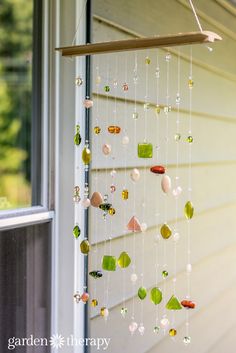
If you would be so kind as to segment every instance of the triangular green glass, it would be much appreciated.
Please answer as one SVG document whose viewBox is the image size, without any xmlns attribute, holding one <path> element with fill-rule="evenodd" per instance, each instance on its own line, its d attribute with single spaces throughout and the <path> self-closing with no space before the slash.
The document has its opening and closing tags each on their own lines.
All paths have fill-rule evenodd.
<svg viewBox="0 0 236 353">
<path fill-rule="evenodd" d="M 182 308 L 182 307 L 179 301 L 176 296 L 172 295 L 170 299 L 167 303 L 166 305 L 166 309 L 171 310 L 181 310 Z"/>
</svg>

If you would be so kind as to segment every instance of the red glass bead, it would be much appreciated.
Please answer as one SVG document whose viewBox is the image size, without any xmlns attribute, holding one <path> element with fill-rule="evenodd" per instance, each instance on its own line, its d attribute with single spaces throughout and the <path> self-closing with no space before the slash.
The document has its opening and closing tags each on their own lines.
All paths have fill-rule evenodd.
<svg viewBox="0 0 236 353">
<path fill-rule="evenodd" d="M 158 165 L 151 167 L 150 170 L 152 173 L 159 174 L 164 174 L 165 172 L 165 167 L 164 167 L 160 165 Z"/>
<path fill-rule="evenodd" d="M 181 305 L 186 308 L 189 309 L 194 309 L 196 305 L 195 303 L 189 300 L 183 300 L 182 302 L 181 300 Z"/>
<path fill-rule="evenodd" d="M 80 298 L 85 304 L 89 299 L 89 294 L 86 292 L 84 292 L 80 297 Z"/>
</svg>

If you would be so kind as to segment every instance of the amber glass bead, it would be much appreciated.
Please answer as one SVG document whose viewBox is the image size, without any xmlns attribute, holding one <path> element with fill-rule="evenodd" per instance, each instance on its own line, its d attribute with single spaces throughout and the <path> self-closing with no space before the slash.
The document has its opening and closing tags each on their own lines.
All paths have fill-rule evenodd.
<svg viewBox="0 0 236 353">
<path fill-rule="evenodd" d="M 121 130 L 122 129 L 118 126 L 116 126 L 112 125 L 108 127 L 108 132 L 112 134 L 119 134 Z"/>
<path fill-rule="evenodd" d="M 94 307 L 98 306 L 98 300 L 96 299 L 92 299 L 91 304 L 92 307 Z"/>
<path fill-rule="evenodd" d="M 176 336 L 177 332 L 177 330 L 172 328 L 172 329 L 169 330 L 169 335 L 172 337 Z"/>
<path fill-rule="evenodd" d="M 191 135 L 187 137 L 187 142 L 191 144 L 192 142 L 193 144 L 193 137 Z"/>
<path fill-rule="evenodd" d="M 123 189 L 122 194 L 122 198 L 123 200 L 127 200 L 129 195 L 129 193 L 127 189 Z"/>
<path fill-rule="evenodd" d="M 190 77 L 189 76 L 188 85 L 190 89 L 193 88 L 194 82 L 192 78 Z"/>
<path fill-rule="evenodd" d="M 98 126 L 95 126 L 94 128 L 94 132 L 96 135 L 100 134 L 101 130 L 102 129 Z"/>
<path fill-rule="evenodd" d="M 88 240 L 84 240 L 80 243 L 80 247 L 81 253 L 82 253 L 86 255 L 89 253 L 90 249 L 90 245 Z"/>
<path fill-rule="evenodd" d="M 159 106 L 158 103 L 155 107 L 155 110 L 156 114 L 160 114 L 161 110 L 160 104 Z"/>
<path fill-rule="evenodd" d="M 164 239 L 168 239 L 172 234 L 172 230 L 171 229 L 167 224 L 163 224 L 160 230 L 160 232 L 162 236 Z"/>
<path fill-rule="evenodd" d="M 90 163 L 91 159 L 91 152 L 89 148 L 87 147 L 86 146 L 83 150 L 82 155 L 82 159 L 85 165 L 88 165 Z"/>
<path fill-rule="evenodd" d="M 111 207 L 108 211 L 109 215 L 111 215 L 111 216 L 115 215 L 116 212 L 114 208 Z"/>
<path fill-rule="evenodd" d="M 186 219 L 191 219 L 193 217 L 194 213 L 194 208 L 192 203 L 190 202 L 192 201 L 188 201 L 185 205 L 184 212 Z"/>
</svg>

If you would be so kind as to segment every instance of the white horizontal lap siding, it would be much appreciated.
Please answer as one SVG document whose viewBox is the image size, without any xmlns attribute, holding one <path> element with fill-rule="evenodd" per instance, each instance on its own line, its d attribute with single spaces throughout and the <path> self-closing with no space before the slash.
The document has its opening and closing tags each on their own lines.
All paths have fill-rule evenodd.
<svg viewBox="0 0 236 353">
<path fill-rule="evenodd" d="M 192 173 L 193 190 L 192 199 L 197 213 L 192 222 L 191 241 L 193 270 L 192 279 L 192 288 L 193 298 L 198 303 L 197 308 L 191 315 L 191 326 L 190 330 L 193 342 L 187 351 L 191 353 L 221 353 L 225 350 L 232 353 L 232 331 L 236 324 L 235 313 L 231 304 L 236 296 L 236 273 L 234 263 L 236 248 L 236 187 L 234 183 L 236 179 L 236 102 L 235 98 L 236 84 L 236 70 L 234 60 L 236 47 L 234 36 L 228 33 L 223 42 L 215 45 L 212 54 L 203 46 L 193 46 L 193 71 L 194 79 L 192 128 L 194 140 L 192 147 L 193 168 Z M 129 175 L 133 167 L 139 167 L 142 179 L 136 184 L 137 214 L 141 222 L 146 221 L 148 228 L 145 237 L 145 285 L 148 289 L 155 285 L 154 259 L 155 255 L 154 237 L 158 231 L 156 212 L 157 202 L 161 214 L 158 220 L 159 224 L 163 223 L 164 197 L 160 189 L 160 176 L 154 175 L 147 170 L 147 192 L 148 208 L 146 220 L 142 218 L 144 167 L 144 161 L 138 158 L 134 138 L 134 122 L 132 118 L 134 93 L 133 81 L 134 53 L 125 54 L 118 54 L 117 125 L 124 127 L 124 94 L 121 87 L 125 80 L 124 65 L 126 59 L 128 64 L 127 74 L 129 85 L 127 108 L 127 127 L 130 143 L 127 147 L 127 187 L 130 193 L 123 213 L 124 202 L 121 197 L 125 176 L 123 147 L 121 141 L 125 133 L 115 136 L 107 134 L 107 119 L 113 124 L 114 99 L 104 97 L 104 87 L 107 76 L 107 65 L 110 65 L 109 78 L 111 89 L 110 96 L 114 96 L 112 81 L 115 76 L 115 55 L 111 55 L 109 61 L 104 55 L 94 59 L 94 67 L 99 64 L 100 73 L 102 80 L 98 99 L 94 92 L 93 128 L 96 124 L 96 103 L 100 106 L 99 122 L 102 132 L 97 138 L 93 133 L 93 155 L 91 179 L 91 192 L 95 191 L 106 192 L 106 182 L 112 183 L 110 172 L 113 165 L 117 169 L 116 188 L 113 205 L 117 214 L 107 219 L 109 230 L 112 218 L 113 237 L 111 244 L 112 254 L 118 257 L 121 251 L 127 250 L 132 259 L 133 251 L 133 234 L 127 234 L 125 250 L 123 240 L 126 225 L 133 213 L 133 185 Z M 94 41 L 110 40 L 133 37 L 134 32 L 141 36 L 196 30 L 192 13 L 179 0 L 164 0 L 143 2 L 139 0 L 129 2 L 108 0 L 94 3 L 94 14 L 113 22 L 112 26 L 94 18 Z M 111 337 L 109 352 L 116 353 L 124 352 L 149 353 L 159 352 L 172 353 L 173 349 L 180 352 L 184 349 L 181 340 L 184 335 L 184 310 L 176 315 L 178 335 L 176 344 L 167 337 L 152 334 L 155 321 L 154 307 L 147 297 L 145 301 L 144 324 L 146 331 L 142 338 L 138 333 L 132 338 L 128 330 L 131 315 L 133 290 L 130 280 L 130 275 L 132 271 L 131 267 L 126 270 L 126 295 L 129 314 L 125 320 L 121 319 L 120 310 L 123 298 L 122 287 L 122 271 L 118 269 L 110 275 L 109 294 L 110 314 L 107 325 L 99 315 L 99 308 L 91 310 L 91 336 Z M 187 84 L 189 68 L 188 54 L 190 49 L 186 47 L 180 50 L 185 59 L 181 61 L 181 103 L 180 128 L 182 137 L 180 143 L 180 183 L 183 189 L 179 204 L 179 227 L 181 237 L 177 247 L 177 293 L 181 300 L 186 292 L 186 238 L 187 226 L 183 216 L 183 208 L 187 198 L 187 177 L 188 147 L 185 141 L 188 131 L 188 117 L 189 101 Z M 104 243 L 106 236 L 101 211 L 90 208 L 90 238 L 92 245 L 90 260 L 90 270 L 95 270 L 95 245 L 97 242 L 97 254 L 100 268 L 100 261 L 109 245 Z M 158 120 L 160 135 L 159 142 L 156 135 L 157 119 L 153 107 L 148 113 L 148 136 L 153 145 L 161 145 L 159 164 L 165 164 L 165 116 L 162 110 Z M 199 6 L 202 11 L 206 10 L 209 16 L 211 10 L 219 23 L 220 18 L 216 13 L 224 13 L 222 26 L 204 21 L 202 27 L 219 33 L 224 32 L 229 20 L 229 28 L 233 33 L 232 15 L 224 10 L 216 2 L 199 0 Z M 176 143 L 173 138 L 175 131 L 176 110 L 173 109 L 169 116 L 169 164 L 168 173 L 174 180 L 176 157 Z M 157 50 L 151 50 L 149 54 L 151 61 L 149 68 L 149 90 L 151 103 L 156 104 L 155 71 Z M 138 100 L 143 101 L 145 94 L 145 52 L 138 52 L 139 85 L 137 95 Z M 175 100 L 177 89 L 177 56 L 173 53 L 170 65 L 170 83 L 171 105 L 175 107 Z M 160 104 L 165 105 L 166 86 L 165 55 L 164 50 L 159 50 L 161 75 L 160 82 Z M 167 260 L 170 276 L 167 282 L 167 297 L 172 295 L 173 257 L 173 239 L 167 242 Z M 138 103 L 137 142 L 143 141 L 144 114 L 142 103 Z M 104 303 L 104 283 L 109 275 L 105 272 L 103 278 L 96 281 L 98 302 Z M 141 234 L 135 234 L 136 244 L 137 274 L 141 273 Z M 105 158 L 100 150 L 103 143 L 110 143 L 113 147 L 115 138 L 114 163 L 110 157 Z M 173 197 L 168 195 L 168 218 L 172 228 L 175 215 L 175 203 Z M 140 323 L 140 300 L 135 297 L 135 318 Z M 159 245 L 159 260 L 163 263 L 163 239 Z M 90 278 L 90 295 L 94 293 L 94 280 Z M 148 161 L 148 167 L 157 163 L 155 156 Z M 98 153 L 95 149 L 95 137 L 98 143 Z M 159 287 L 164 287 L 159 277 Z M 141 284 L 138 279 L 135 289 Z M 96 189 L 95 175 L 98 177 Z"/>
<path fill-rule="evenodd" d="M 234 215 L 236 211 L 236 206 L 234 205 L 202 214 L 196 217 L 193 223 L 193 228 L 191 238 L 192 248 L 194 249 L 192 255 L 192 263 L 196 264 L 206 258 L 228 247 L 235 245 L 236 226 L 234 220 Z M 145 260 L 145 286 L 148 288 L 155 284 L 154 257 L 155 259 L 155 246 L 154 238 L 157 232 L 155 228 L 145 233 L 145 242 L 144 251 L 146 255 Z M 110 277 L 109 298 L 109 305 L 112 307 L 122 303 L 122 290 L 120 286 L 122 282 L 122 271 L 118 268 L 116 272 L 112 273 Z M 186 231 L 187 229 L 185 221 L 181 221 L 179 225 L 179 229 L 181 237 L 178 244 L 177 265 L 177 271 L 184 271 L 187 259 L 186 248 Z M 121 252 L 125 250 L 129 253 L 132 260 L 133 250 L 133 235 L 129 235 L 126 240 L 126 250 L 123 246 L 123 238 L 113 240 L 111 247 L 113 255 L 118 257 Z M 166 242 L 167 246 L 167 259 L 169 275 L 173 278 L 173 261 L 174 247 L 172 238 Z M 137 261 L 137 274 L 141 274 L 141 265 L 140 260 L 142 252 L 141 241 L 141 234 L 135 234 L 136 243 L 135 250 Z M 104 284 L 108 275 L 105 271 L 103 279 L 96 281 L 98 297 L 101 302 L 103 300 Z M 127 282 L 126 291 L 126 295 L 129 299 L 132 295 L 132 288 L 130 278 L 132 271 L 131 267 L 126 269 L 126 278 Z M 100 243 L 97 248 L 98 259 L 101 259 L 105 251 L 105 243 Z M 158 246 L 158 250 L 160 263 L 163 263 L 163 244 L 164 240 L 161 240 Z M 94 246 L 91 253 L 94 254 L 90 259 L 90 266 L 91 270 L 95 269 L 95 256 L 94 252 L 95 248 Z M 91 291 L 93 292 L 94 279 L 90 279 Z M 230 230 L 226 235 L 225 231 L 225 224 L 227 224 Z M 183 289 L 182 285 L 178 283 L 177 287 L 179 292 Z M 217 265 L 216 269 L 217 273 L 220 269 Z M 138 280 L 136 290 L 140 284 Z M 198 300 L 197 294 L 193 296 Z M 100 260 L 98 265 L 102 266 Z M 217 222 L 214 220 L 221 219 Z M 138 306 L 136 311 L 139 312 Z M 201 285 L 203 287 L 203 279 Z M 215 286 L 218 287 L 218 282 Z M 208 285 L 206 282 L 204 285 Z M 186 289 L 184 284 L 184 290 Z"/>
<path fill-rule="evenodd" d="M 236 198 L 236 190 L 232 188 L 232 184 L 228 182 L 228 175 L 231 175 L 232 180 L 236 180 L 236 163 L 223 164 L 218 164 L 208 165 L 195 165 L 192 170 L 194 186 L 192 196 L 196 215 L 213 208 L 220 208 L 235 202 Z M 129 200 L 123 201 L 121 197 L 125 171 L 117 171 L 116 184 L 113 206 L 117 212 L 113 217 L 109 216 L 107 220 L 108 230 L 112 221 L 113 225 L 113 238 L 117 237 L 124 233 L 127 224 L 129 220 L 133 215 L 133 199 L 134 195 L 132 181 L 128 179 L 127 186 L 129 193 Z M 157 221 L 156 213 L 157 204 L 161 213 L 158 220 L 160 224 L 164 222 L 164 200 L 165 196 L 160 189 L 161 177 L 147 171 L 147 190 L 148 210 L 147 215 L 145 220 L 149 228 L 155 226 Z M 104 223 L 101 210 L 93 210 L 90 212 L 91 218 L 91 235 L 90 239 L 92 243 L 105 240 Z M 180 168 L 179 174 L 183 191 L 179 198 L 179 209 L 178 218 L 184 218 L 183 208 L 188 199 L 187 188 L 187 167 Z M 136 185 L 136 193 L 137 197 L 136 214 L 142 223 L 142 215 L 143 189 L 144 169 L 140 170 L 141 176 L 140 180 Z M 171 193 L 167 196 L 168 214 L 168 219 L 173 222 L 175 218 L 175 203 L 174 198 Z M 98 189 L 103 195 L 106 191 L 106 187 L 104 181 L 106 178 L 106 171 L 99 172 Z M 175 169 L 170 168 L 168 174 L 174 180 Z M 126 205 L 126 213 L 124 217 L 123 206 Z M 92 184 L 91 192 L 95 191 L 95 185 Z"/>
<path fill-rule="evenodd" d="M 203 346 L 196 332 L 197 328 L 203 337 L 203 342 L 206 343 L 207 337 L 210 338 L 206 345 L 210 346 L 214 339 L 213 333 L 215 328 L 219 333 L 220 327 L 216 321 L 215 317 L 219 316 L 220 312 L 219 308 L 224 308 L 229 316 L 229 323 L 236 322 L 235 317 L 229 307 L 225 308 L 225 302 L 233 299 L 232 292 L 235 296 L 236 288 L 233 287 L 236 277 L 235 271 L 231 271 L 229 276 L 225 276 L 225 272 L 234 259 L 236 248 L 235 246 L 212 256 L 202 261 L 194 267 L 192 290 L 195 295 L 198 299 L 198 306 L 196 310 L 190 313 L 192 325 L 193 341 L 193 352 L 197 352 L 194 348 L 197 345 Z M 99 316 L 91 320 L 91 324 L 92 332 L 96 332 L 99 337 L 105 335 L 112 338 L 110 352 L 114 353 L 118 353 L 122 351 L 142 353 L 147 351 L 157 343 L 163 340 L 163 334 L 155 335 L 152 328 L 155 324 L 155 311 L 154 306 L 147 297 L 145 303 L 144 319 L 146 330 L 144 338 L 137 333 L 132 338 L 127 328 L 130 322 L 130 318 L 121 321 L 119 306 L 110 312 L 109 321 L 109 325 Z M 181 339 L 184 334 L 180 327 L 184 324 L 185 312 L 183 309 L 176 317 L 176 326 L 180 334 L 177 338 L 178 349 L 180 346 Z M 186 277 L 185 273 L 179 273 L 177 277 L 178 286 L 182 289 L 178 293 L 180 297 L 185 294 Z M 206 328 L 200 320 L 201 316 L 205 318 L 208 315 L 215 320 L 211 323 L 214 328 L 212 331 L 212 335 L 208 335 Z M 217 287 L 212 285 L 207 288 L 207 284 L 210 278 L 214 278 L 216 269 L 219 264 L 218 278 L 221 282 L 222 288 L 218 289 Z M 135 300 L 136 316 L 138 321 L 140 318 L 140 301 L 136 296 Z M 171 340 L 167 339 L 167 342 L 164 342 L 165 348 L 164 352 L 171 352 L 172 346 Z M 170 280 L 167 283 L 167 294 L 172 295 L 172 284 Z M 127 301 L 126 304 L 129 311 L 132 311 L 132 301 Z M 210 325 L 209 318 L 206 324 Z M 202 352 L 207 352 L 207 350 L 199 350 Z M 228 322 L 226 327 L 228 328 Z"/>
<path fill-rule="evenodd" d="M 226 80 L 223 76 L 217 75 L 212 72 L 203 68 L 198 65 L 193 65 L 193 77 L 194 81 L 193 98 L 193 110 L 216 115 L 236 117 L 233 113 L 232 108 L 236 108 L 236 103 L 231 101 L 231 96 L 227 92 L 234 92 L 236 85 L 236 81 Z M 104 86 L 107 79 L 107 68 L 109 65 L 109 74 L 111 89 L 110 94 L 114 95 L 114 89 L 112 83 L 116 71 L 115 58 L 118 57 L 118 85 L 117 94 L 120 98 L 125 96 L 122 90 L 122 85 L 125 79 L 125 71 L 124 73 L 125 62 L 127 59 L 127 81 L 129 84 L 129 90 L 126 95 L 129 98 L 134 99 L 133 71 L 134 67 L 134 52 L 128 52 L 124 53 L 114 53 L 110 55 L 109 60 L 105 54 L 93 60 L 99 62 L 100 75 L 102 79 L 102 83 L 98 93 L 104 93 Z M 160 86 L 161 88 L 159 97 L 160 103 L 165 104 L 166 96 L 166 74 L 165 51 L 152 49 L 148 54 L 151 60 L 149 67 L 149 94 L 151 102 L 156 103 L 156 83 L 155 76 L 157 51 L 159 56 L 160 78 Z M 181 98 L 181 108 L 189 110 L 189 98 L 187 92 L 188 88 L 189 64 L 186 60 L 181 60 L 181 66 L 180 93 L 182 93 Z M 137 51 L 138 65 L 138 73 L 139 79 L 137 87 L 137 99 L 143 101 L 145 93 L 145 66 L 144 62 L 147 54 L 147 50 L 143 51 Z M 177 59 L 176 55 L 172 55 L 170 66 L 170 103 L 174 108 L 177 89 Z M 188 45 L 187 47 L 181 47 L 180 51 L 189 57 L 190 50 Z M 107 26 L 99 24 L 97 31 L 107 31 Z M 112 32 L 108 31 L 109 35 L 108 40 L 113 40 L 117 38 L 113 34 L 114 28 Z M 224 45 L 218 42 L 215 46 L 215 52 L 211 53 L 212 58 L 217 54 L 217 45 Z M 193 46 L 193 58 L 198 50 L 199 46 Z M 205 63 L 205 55 L 202 55 L 201 62 Z M 214 66 L 214 59 L 212 59 L 212 65 Z M 207 48 L 204 45 L 204 48 L 207 52 Z"/>
</svg>

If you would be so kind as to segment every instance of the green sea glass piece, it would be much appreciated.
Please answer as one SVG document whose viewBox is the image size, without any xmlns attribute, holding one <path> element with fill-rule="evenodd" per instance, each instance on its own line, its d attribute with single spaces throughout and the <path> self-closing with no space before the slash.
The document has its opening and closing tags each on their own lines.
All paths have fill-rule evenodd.
<svg viewBox="0 0 236 353">
<path fill-rule="evenodd" d="M 89 272 L 89 275 L 94 278 L 97 279 L 102 277 L 103 275 L 101 271 L 99 270 L 95 270 L 97 271 L 93 271 Z"/>
<path fill-rule="evenodd" d="M 138 291 L 138 296 L 141 300 L 145 299 L 146 295 L 147 295 L 147 291 L 145 287 L 140 287 Z"/>
<path fill-rule="evenodd" d="M 108 255 L 104 255 L 102 261 L 102 266 L 103 270 L 110 271 L 115 271 L 116 269 L 116 257 Z"/>
<path fill-rule="evenodd" d="M 89 148 L 88 147 L 84 147 L 83 151 L 82 152 L 82 159 L 84 164 L 87 165 L 90 163 L 91 159 L 91 152 Z"/>
<path fill-rule="evenodd" d="M 80 236 L 81 232 L 81 231 L 78 225 L 76 225 L 73 229 L 73 234 L 76 239 Z"/>
<path fill-rule="evenodd" d="M 152 288 L 150 295 L 150 298 L 152 302 L 156 305 L 160 303 L 162 300 L 162 294 L 161 290 L 157 287 L 153 287 L 155 288 Z"/>
<path fill-rule="evenodd" d="M 153 145 L 150 143 L 142 142 L 144 143 L 139 143 L 138 146 L 138 157 L 141 158 L 152 158 L 153 154 Z"/>
<path fill-rule="evenodd" d="M 80 126 L 78 125 L 76 125 L 76 134 L 74 136 L 74 141 L 75 145 L 78 145 L 76 146 L 80 145 L 82 138 L 81 140 L 80 130 Z"/>
<path fill-rule="evenodd" d="M 80 243 L 80 247 L 81 253 L 82 253 L 86 255 L 89 253 L 90 249 L 90 244 L 88 240 L 84 240 Z"/>
<path fill-rule="evenodd" d="M 171 310 L 181 310 L 182 308 L 182 307 L 179 301 L 176 296 L 172 295 L 172 296 L 169 301 L 168 301 L 166 305 L 166 309 Z"/>
<path fill-rule="evenodd" d="M 131 258 L 129 256 L 127 252 L 122 252 L 119 257 L 117 261 L 119 266 L 122 268 L 125 268 L 129 266 L 131 262 Z"/>
<path fill-rule="evenodd" d="M 185 205 L 184 212 L 186 219 L 191 219 L 193 217 L 194 213 L 194 208 L 191 202 L 192 201 L 188 201 Z"/>
<path fill-rule="evenodd" d="M 100 204 L 99 207 L 101 210 L 105 211 L 105 212 L 110 210 L 112 206 L 110 203 L 105 203 L 107 202 Z"/>
<path fill-rule="evenodd" d="M 166 224 L 163 224 L 160 230 L 160 232 L 162 236 L 164 239 L 168 239 L 172 234 L 172 231 L 170 227 L 165 223 Z"/>
</svg>

